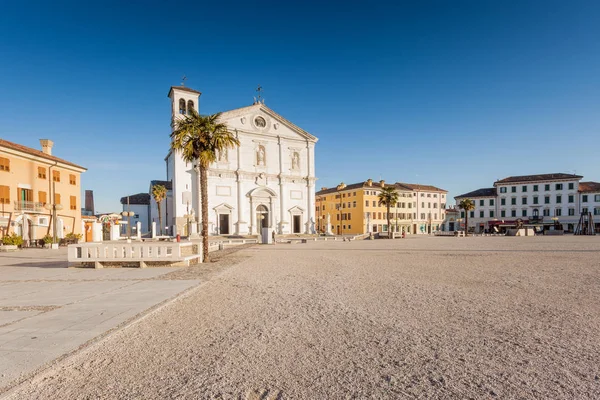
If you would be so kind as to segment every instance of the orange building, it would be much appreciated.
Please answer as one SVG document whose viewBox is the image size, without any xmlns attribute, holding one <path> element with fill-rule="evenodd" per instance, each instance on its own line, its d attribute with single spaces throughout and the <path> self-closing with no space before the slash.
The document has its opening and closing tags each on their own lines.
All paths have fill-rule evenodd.
<svg viewBox="0 0 600 400">
<path fill-rule="evenodd" d="M 42 151 L 0 139 L 0 231 L 2 236 L 15 233 L 30 243 L 47 235 L 53 235 L 54 230 L 52 212 L 54 205 L 56 209 L 56 232 L 59 239 L 69 233 L 82 233 L 81 212 L 81 196 L 80 175 L 87 169 L 52 155 L 53 141 L 46 139 L 40 139 Z"/>
</svg>

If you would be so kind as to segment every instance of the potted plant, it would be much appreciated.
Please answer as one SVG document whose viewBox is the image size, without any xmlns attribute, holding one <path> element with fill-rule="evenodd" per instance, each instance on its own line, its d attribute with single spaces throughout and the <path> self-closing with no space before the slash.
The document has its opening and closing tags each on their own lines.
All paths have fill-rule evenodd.
<svg viewBox="0 0 600 400">
<path fill-rule="evenodd" d="M 82 234 L 68 233 L 65 237 L 67 245 L 68 244 L 77 244 L 81 240 L 83 236 Z"/>
<path fill-rule="evenodd" d="M 5 236 L 2 239 L 2 251 L 16 251 L 20 247 L 23 245 L 23 238 L 14 233 L 13 234 Z"/>
<path fill-rule="evenodd" d="M 50 247 L 53 242 L 53 237 L 50 235 L 45 235 L 42 240 L 43 240 L 44 244 L 44 248 L 50 248 Z"/>
</svg>

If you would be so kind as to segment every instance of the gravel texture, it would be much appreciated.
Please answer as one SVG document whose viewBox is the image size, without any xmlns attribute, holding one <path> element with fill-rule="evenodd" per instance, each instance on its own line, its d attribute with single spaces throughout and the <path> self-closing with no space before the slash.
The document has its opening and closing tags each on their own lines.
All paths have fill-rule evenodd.
<svg viewBox="0 0 600 400">
<path fill-rule="evenodd" d="M 600 399 L 600 237 L 564 237 L 521 238 L 491 237 L 465 238 L 428 238 L 347 242 L 331 242 L 249 247 L 231 255 L 236 261 L 210 274 L 210 280 L 179 299 L 44 372 L 18 388 L 11 398 L 66 399 L 159 399 L 170 398 L 253 399 L 398 398 L 479 399 Z"/>
</svg>

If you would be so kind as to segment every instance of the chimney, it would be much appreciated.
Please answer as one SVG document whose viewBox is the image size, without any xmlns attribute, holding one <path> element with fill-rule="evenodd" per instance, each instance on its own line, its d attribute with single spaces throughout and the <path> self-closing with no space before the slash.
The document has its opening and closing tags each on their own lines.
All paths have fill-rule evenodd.
<svg viewBox="0 0 600 400">
<path fill-rule="evenodd" d="M 367 185 L 370 186 L 372 186 L 373 181 L 371 181 L 373 180 L 369 178 L 367 181 Z"/>
<path fill-rule="evenodd" d="M 327 190 L 327 187 L 323 187 L 322 186 L 321 191 Z"/>
<path fill-rule="evenodd" d="M 385 182 L 384 180 L 380 180 L 379 183 L 382 188 L 385 186 Z"/>
<path fill-rule="evenodd" d="M 52 155 L 52 149 L 54 142 L 48 139 L 41 139 L 39 140 L 42 148 L 42 152 L 48 155 Z"/>
</svg>

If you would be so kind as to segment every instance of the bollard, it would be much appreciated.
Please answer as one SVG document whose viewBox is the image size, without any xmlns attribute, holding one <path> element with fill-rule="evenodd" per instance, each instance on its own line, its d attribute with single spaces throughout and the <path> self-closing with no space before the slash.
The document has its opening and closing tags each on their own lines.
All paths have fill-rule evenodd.
<svg viewBox="0 0 600 400">
<path fill-rule="evenodd" d="M 177 234 L 176 237 L 176 242 L 178 242 L 178 244 L 181 240 L 180 234 Z"/>
</svg>

